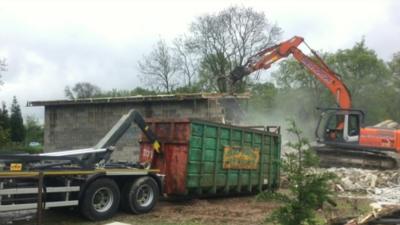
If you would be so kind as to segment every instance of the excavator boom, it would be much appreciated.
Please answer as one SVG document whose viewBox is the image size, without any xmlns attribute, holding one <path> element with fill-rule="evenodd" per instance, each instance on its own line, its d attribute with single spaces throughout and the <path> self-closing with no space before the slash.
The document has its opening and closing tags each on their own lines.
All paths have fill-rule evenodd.
<svg viewBox="0 0 400 225">
<path fill-rule="evenodd" d="M 298 47 L 300 44 L 305 43 L 302 37 L 295 36 L 289 40 L 268 48 L 262 50 L 249 58 L 245 65 L 235 68 L 230 75 L 231 82 L 233 85 L 239 80 L 255 71 L 262 69 L 267 69 L 275 62 L 290 55 L 293 55 L 295 59 L 310 71 L 324 86 L 328 88 L 335 97 L 337 103 L 341 109 L 351 109 L 351 96 L 349 91 L 345 84 L 341 80 L 339 75 L 334 72 L 327 66 L 316 52 L 310 48 L 311 51 L 315 57 L 315 59 L 313 59 L 303 53 Z"/>
</svg>

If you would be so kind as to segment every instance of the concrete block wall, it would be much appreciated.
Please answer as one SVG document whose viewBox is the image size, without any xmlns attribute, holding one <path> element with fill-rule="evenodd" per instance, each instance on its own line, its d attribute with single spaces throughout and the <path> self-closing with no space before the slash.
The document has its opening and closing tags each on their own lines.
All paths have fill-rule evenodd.
<svg viewBox="0 0 400 225">
<path fill-rule="evenodd" d="M 66 150 L 90 147 L 96 144 L 120 118 L 124 114 L 133 108 L 139 111 L 144 117 L 165 118 L 182 118 L 186 117 L 195 118 L 209 119 L 220 122 L 224 116 L 224 111 L 222 107 L 213 100 L 207 99 L 189 100 L 183 101 L 124 103 L 83 104 L 54 106 L 45 106 L 45 130 L 44 145 L 45 151 L 51 151 Z M 137 162 L 139 153 L 139 145 L 140 129 L 135 126 L 131 126 L 118 143 L 112 157 L 113 161 L 122 161 Z"/>
</svg>

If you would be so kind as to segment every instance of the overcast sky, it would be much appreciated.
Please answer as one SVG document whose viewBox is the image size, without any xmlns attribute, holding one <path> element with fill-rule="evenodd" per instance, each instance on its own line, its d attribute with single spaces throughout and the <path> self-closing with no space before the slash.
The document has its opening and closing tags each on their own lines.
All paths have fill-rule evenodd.
<svg viewBox="0 0 400 225">
<path fill-rule="evenodd" d="M 366 0 L 298 1 L 269 0 L 251 1 L 247 0 L 237 1 L 210 0 L 194 1 L 187 0 L 173 1 L 164 0 L 126 1 L 70 1 L 6 1 L 0 0 L 0 58 L 7 57 L 8 71 L 3 76 L 4 85 L 0 86 L 0 101 L 10 102 L 14 94 L 23 107 L 27 101 L 40 100 L 51 100 L 64 98 L 64 87 L 82 81 L 87 81 L 95 84 L 105 90 L 114 88 L 131 89 L 142 85 L 138 77 L 137 62 L 144 55 L 149 52 L 156 41 L 160 38 L 170 41 L 187 31 L 191 22 L 199 15 L 216 12 L 233 5 L 246 6 L 265 12 L 268 19 L 283 29 L 283 40 L 296 35 L 302 36 L 315 50 L 334 51 L 341 48 L 348 48 L 365 36 L 367 46 L 375 50 L 382 59 L 389 60 L 394 52 L 400 51 L 400 1 L 392 0 L 382 0 L 370 1 Z M 43 118 L 43 108 L 22 107 L 24 116 L 31 114 Z"/>
</svg>

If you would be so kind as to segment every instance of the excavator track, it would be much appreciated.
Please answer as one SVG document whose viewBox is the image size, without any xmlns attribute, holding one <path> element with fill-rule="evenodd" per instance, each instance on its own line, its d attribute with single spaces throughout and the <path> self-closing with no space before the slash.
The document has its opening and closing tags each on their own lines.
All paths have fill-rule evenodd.
<svg viewBox="0 0 400 225">
<path fill-rule="evenodd" d="M 320 159 L 320 167 L 349 167 L 367 169 L 392 170 L 400 168 L 400 159 L 397 153 L 394 152 L 372 149 L 345 148 L 333 146 L 321 145 L 319 146 L 315 146 L 313 147 Z"/>
</svg>

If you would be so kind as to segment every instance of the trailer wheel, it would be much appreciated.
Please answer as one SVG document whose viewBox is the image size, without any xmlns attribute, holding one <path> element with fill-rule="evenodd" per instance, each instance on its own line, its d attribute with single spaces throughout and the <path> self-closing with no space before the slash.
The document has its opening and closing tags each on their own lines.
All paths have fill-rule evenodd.
<svg viewBox="0 0 400 225">
<path fill-rule="evenodd" d="M 107 219 L 111 217 L 115 214 L 118 209 L 119 204 L 120 200 L 120 192 L 118 186 L 114 180 L 106 178 L 100 178 L 89 185 L 84 193 L 80 203 L 80 209 L 83 216 L 90 220 L 95 221 Z"/>
<path fill-rule="evenodd" d="M 132 182 L 129 182 L 125 184 L 122 190 L 122 194 L 121 205 L 123 209 L 128 212 L 135 213 L 135 214 L 146 213 L 152 210 L 157 202 L 159 197 L 159 188 L 157 182 L 153 178 L 149 177 L 141 177 Z"/>
</svg>

